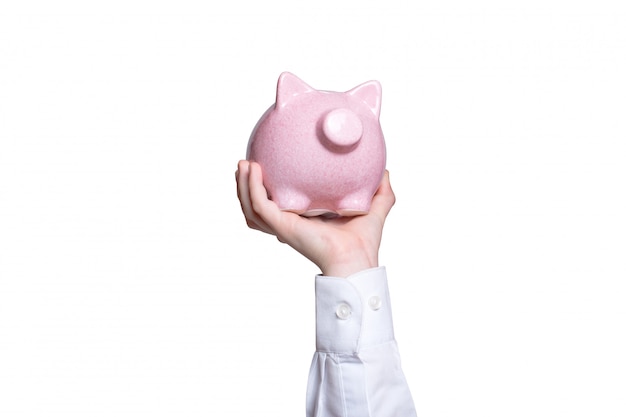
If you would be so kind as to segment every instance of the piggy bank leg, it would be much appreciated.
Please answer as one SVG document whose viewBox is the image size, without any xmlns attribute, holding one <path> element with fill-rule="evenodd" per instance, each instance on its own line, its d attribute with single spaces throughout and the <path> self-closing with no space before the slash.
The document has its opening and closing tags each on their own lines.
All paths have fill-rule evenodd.
<svg viewBox="0 0 626 417">
<path fill-rule="evenodd" d="M 338 206 L 337 213 L 342 216 L 353 216 L 358 215 L 365 214 L 369 211 L 371 203 L 372 195 L 369 194 L 369 192 L 359 192 L 357 193 L 351 194 L 345 197 L 339 202 Z"/>
<path fill-rule="evenodd" d="M 308 209 L 311 203 L 310 198 L 305 194 L 296 190 L 290 189 L 281 189 L 272 195 L 272 199 L 278 206 L 281 210 L 293 212 L 299 214 L 305 213 Z"/>
</svg>

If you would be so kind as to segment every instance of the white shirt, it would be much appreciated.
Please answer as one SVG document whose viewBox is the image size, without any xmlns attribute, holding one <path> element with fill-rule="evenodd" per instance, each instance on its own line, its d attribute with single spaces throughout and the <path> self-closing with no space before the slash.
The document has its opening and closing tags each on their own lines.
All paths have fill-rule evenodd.
<svg viewBox="0 0 626 417">
<path fill-rule="evenodd" d="M 315 283 L 316 295 L 316 348 L 309 375 L 306 404 L 306 417 L 416 417 L 415 407 L 404 375 L 401 368 L 399 352 L 394 337 L 389 295 L 385 267 L 378 267 L 359 272 L 346 278 L 317 275 Z"/>
</svg>

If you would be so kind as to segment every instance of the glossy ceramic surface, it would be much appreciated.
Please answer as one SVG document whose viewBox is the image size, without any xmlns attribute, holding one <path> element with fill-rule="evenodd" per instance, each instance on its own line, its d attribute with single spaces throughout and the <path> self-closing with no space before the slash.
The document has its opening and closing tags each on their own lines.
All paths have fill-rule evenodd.
<svg viewBox="0 0 626 417">
<path fill-rule="evenodd" d="M 368 81 L 346 92 L 333 92 L 314 89 L 291 73 L 285 72 L 279 76 L 275 103 L 263 115 L 253 130 L 248 144 L 247 159 L 259 162 L 263 168 L 264 182 L 272 200 L 282 209 L 308 216 L 326 214 L 347 216 L 368 213 L 372 197 L 378 187 L 385 169 L 386 157 L 385 143 L 379 120 L 381 101 L 381 87 L 378 81 Z"/>
</svg>

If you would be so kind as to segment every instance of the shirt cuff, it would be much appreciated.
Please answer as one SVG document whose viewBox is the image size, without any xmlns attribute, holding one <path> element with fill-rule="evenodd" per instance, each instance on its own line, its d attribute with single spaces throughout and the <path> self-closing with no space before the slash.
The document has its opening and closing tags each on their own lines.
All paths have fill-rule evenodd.
<svg viewBox="0 0 626 417">
<path fill-rule="evenodd" d="M 345 278 L 317 275 L 315 280 L 316 302 L 316 348 L 318 352 L 341 353 L 357 353 L 363 349 L 394 341 L 393 326 L 386 271 L 383 266 L 362 271 Z"/>
</svg>

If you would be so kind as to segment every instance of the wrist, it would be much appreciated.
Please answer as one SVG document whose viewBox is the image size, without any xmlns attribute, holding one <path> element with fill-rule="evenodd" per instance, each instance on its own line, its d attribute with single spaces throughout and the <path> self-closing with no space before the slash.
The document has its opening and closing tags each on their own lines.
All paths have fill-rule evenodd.
<svg viewBox="0 0 626 417">
<path fill-rule="evenodd" d="M 363 251 L 357 251 L 355 252 L 347 253 L 341 256 L 336 256 L 326 264 L 320 266 L 322 274 L 326 276 L 342 277 L 344 278 L 361 271 L 372 268 L 378 267 L 378 260 L 376 255 L 367 255 L 367 253 Z"/>
</svg>

